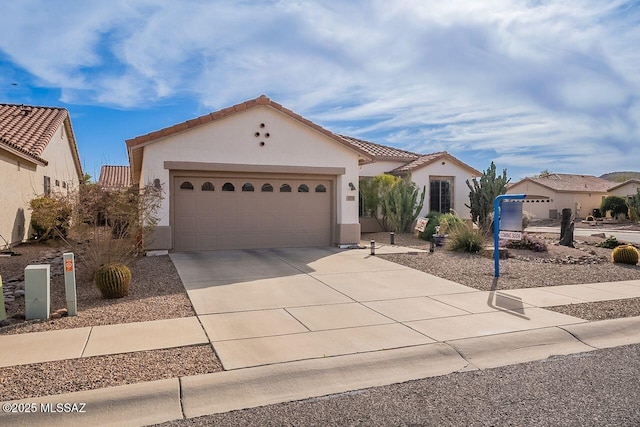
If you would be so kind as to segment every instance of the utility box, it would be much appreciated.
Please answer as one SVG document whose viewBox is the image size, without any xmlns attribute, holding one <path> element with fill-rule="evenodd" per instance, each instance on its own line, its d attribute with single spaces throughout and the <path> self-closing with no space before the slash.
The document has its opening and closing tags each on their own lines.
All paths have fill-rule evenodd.
<svg viewBox="0 0 640 427">
<path fill-rule="evenodd" d="M 50 311 L 50 265 L 30 265 L 25 268 L 25 317 L 27 320 L 32 319 L 48 319 Z"/>
</svg>

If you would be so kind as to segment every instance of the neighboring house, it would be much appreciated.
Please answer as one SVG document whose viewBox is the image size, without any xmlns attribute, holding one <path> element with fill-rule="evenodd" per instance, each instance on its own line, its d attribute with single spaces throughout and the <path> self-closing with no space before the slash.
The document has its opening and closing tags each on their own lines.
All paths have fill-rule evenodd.
<svg viewBox="0 0 640 427">
<path fill-rule="evenodd" d="M 16 244 L 30 237 L 30 223 L 31 213 L 28 203 L 35 197 L 53 193 L 66 194 L 77 189 L 83 174 L 69 114 L 66 109 L 52 107 L 30 106 L 10 104 L 0 104 L 0 185 L 3 189 L 0 195 L 0 235 L 11 244 Z"/>
<path fill-rule="evenodd" d="M 129 166 L 121 166 L 105 165 L 101 167 L 100 175 L 97 184 L 104 189 L 110 191 L 124 189 L 131 186 L 131 174 Z"/>
<path fill-rule="evenodd" d="M 373 162 L 360 166 L 360 178 L 367 178 L 386 173 L 411 179 L 422 191 L 423 187 L 426 191 L 423 208 L 419 216 L 424 216 L 431 211 L 436 211 L 444 213 L 454 210 L 461 218 L 470 218 L 470 210 L 466 206 L 469 202 L 469 189 L 465 181 L 481 176 L 481 172 L 459 160 L 447 152 L 440 152 L 428 154 L 418 154 L 345 136 L 341 136 L 345 139 L 360 147 L 373 158 Z M 364 231 L 380 231 L 378 222 L 371 218 L 361 217 L 361 223 Z"/>
<path fill-rule="evenodd" d="M 149 184 L 163 185 L 164 197 L 159 213 L 159 223 L 147 249 L 185 251 L 200 250 L 319 246 L 357 243 L 360 239 L 357 186 L 360 166 L 373 160 L 365 150 L 289 110 L 264 96 L 126 141 L 130 161 L 132 182 L 141 186 Z"/>
<path fill-rule="evenodd" d="M 549 203 L 527 203 L 523 209 L 532 214 L 534 218 L 541 219 L 551 218 L 556 220 L 561 215 L 562 209 L 571 209 L 576 218 L 584 218 L 593 213 L 593 209 L 599 209 L 603 198 L 610 195 L 609 190 L 615 183 L 594 176 L 586 175 L 564 174 L 552 173 L 547 176 L 532 178 L 526 178 L 508 187 L 507 194 L 524 194 L 532 196 L 545 196 L 551 199 Z"/>
<path fill-rule="evenodd" d="M 618 184 L 612 182 L 612 187 L 609 188 L 610 195 L 620 196 L 625 198 L 629 198 L 637 194 L 640 187 L 640 179 L 636 179 L 634 178 Z"/>
</svg>

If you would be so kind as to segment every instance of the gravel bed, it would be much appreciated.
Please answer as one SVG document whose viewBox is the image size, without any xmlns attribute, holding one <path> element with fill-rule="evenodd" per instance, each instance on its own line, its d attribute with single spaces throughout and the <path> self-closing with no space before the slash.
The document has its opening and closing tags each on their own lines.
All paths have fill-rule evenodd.
<svg viewBox="0 0 640 427">
<path fill-rule="evenodd" d="M 104 299 L 92 281 L 84 272 L 81 263 L 77 262 L 77 298 L 78 316 L 42 321 L 24 321 L 24 297 L 16 297 L 15 301 L 6 304 L 7 316 L 12 325 L 0 329 L 0 334 L 11 334 L 114 324 L 157 320 L 191 316 L 195 315 L 193 309 L 175 268 L 168 256 L 141 257 L 131 266 L 132 280 L 128 296 L 118 299 Z M 61 255 L 65 248 L 54 248 L 41 244 L 27 244 L 14 249 L 24 255 L 18 257 L 0 258 L 0 272 L 5 283 L 9 277 L 23 277 L 24 267 L 45 254 L 54 256 L 54 260 L 60 260 L 60 268 L 52 267 L 51 288 L 51 312 L 66 306 L 64 278 L 61 272 Z"/>
<path fill-rule="evenodd" d="M 494 278 L 494 259 L 474 254 L 452 252 L 439 247 L 432 253 L 379 255 L 379 257 L 480 290 L 503 290 L 536 287 L 633 280 L 640 280 L 640 265 L 634 266 L 615 264 L 610 261 L 611 250 L 595 247 L 596 243 L 603 239 L 595 237 L 576 242 L 576 248 L 568 248 L 555 245 L 559 236 L 545 234 L 535 236 L 546 241 L 549 250 L 546 254 L 523 250 L 509 250 L 509 254 L 516 257 L 500 261 L 500 278 Z M 590 303 L 548 308 L 588 320 L 598 320 L 640 315 L 640 297 L 599 303 Z M 395 244 L 414 248 L 428 249 L 428 244 L 411 234 L 399 234 L 395 236 Z M 381 244 L 389 244 L 389 233 L 373 233 L 362 235 L 365 241 L 373 240 Z"/>
<path fill-rule="evenodd" d="M 130 384 L 140 382 L 217 372 L 223 370 L 210 345 L 195 346 L 84 358 L 0 368 L 0 395 L 3 401 L 28 398 Z"/>
</svg>

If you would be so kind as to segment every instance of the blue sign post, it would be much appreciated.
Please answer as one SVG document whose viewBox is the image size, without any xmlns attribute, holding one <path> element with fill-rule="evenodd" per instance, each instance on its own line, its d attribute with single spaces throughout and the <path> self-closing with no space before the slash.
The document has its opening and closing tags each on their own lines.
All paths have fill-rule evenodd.
<svg viewBox="0 0 640 427">
<path fill-rule="evenodd" d="M 499 277 L 500 273 L 499 266 L 499 241 L 500 223 L 501 205 L 504 200 L 521 200 L 526 198 L 526 194 L 504 194 L 496 197 L 494 201 L 494 277 Z"/>
</svg>

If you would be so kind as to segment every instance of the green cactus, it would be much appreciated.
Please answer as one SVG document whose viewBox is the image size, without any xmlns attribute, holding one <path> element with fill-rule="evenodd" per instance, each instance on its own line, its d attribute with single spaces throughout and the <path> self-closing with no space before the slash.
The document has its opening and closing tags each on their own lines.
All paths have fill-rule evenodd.
<svg viewBox="0 0 640 427">
<path fill-rule="evenodd" d="M 130 280 L 131 282 L 131 272 L 127 266 L 123 264 L 111 263 L 112 264 L 107 264 L 99 268 L 94 277 L 94 282 L 104 298 L 120 298 L 128 295 Z"/>
<path fill-rule="evenodd" d="M 615 248 L 612 252 L 612 258 L 614 263 L 620 263 L 632 265 L 636 265 L 638 263 L 639 255 L 638 250 L 634 247 L 630 245 L 620 245 Z"/>
</svg>

